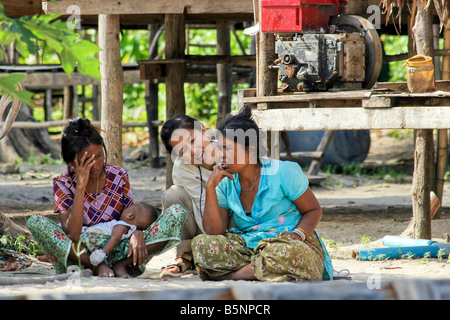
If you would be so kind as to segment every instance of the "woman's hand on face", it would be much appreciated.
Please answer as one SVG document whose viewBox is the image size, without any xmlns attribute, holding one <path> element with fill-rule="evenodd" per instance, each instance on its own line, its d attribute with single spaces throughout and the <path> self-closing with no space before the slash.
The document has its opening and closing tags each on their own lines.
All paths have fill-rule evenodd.
<svg viewBox="0 0 450 320">
<path fill-rule="evenodd" d="M 85 188 L 87 186 L 90 174 L 90 170 L 91 168 L 95 163 L 95 155 L 92 155 L 92 156 L 88 158 L 87 156 L 87 152 L 88 151 L 84 152 L 79 163 L 77 157 L 76 156 L 74 160 L 75 168 L 75 173 L 77 177 L 78 182 L 77 186 L 81 188 Z"/>
<path fill-rule="evenodd" d="M 232 180 L 234 180 L 234 178 L 231 173 L 230 173 L 224 169 L 219 165 L 217 166 L 215 166 L 211 175 L 207 183 L 207 186 L 213 187 L 215 188 L 220 182 L 223 178 L 227 177 Z"/>
<path fill-rule="evenodd" d="M 133 265 L 136 266 L 141 266 L 144 262 L 147 257 L 148 253 L 147 248 L 142 230 L 136 230 L 131 236 L 129 242 L 129 250 L 128 257 L 132 257 L 133 259 Z"/>
</svg>

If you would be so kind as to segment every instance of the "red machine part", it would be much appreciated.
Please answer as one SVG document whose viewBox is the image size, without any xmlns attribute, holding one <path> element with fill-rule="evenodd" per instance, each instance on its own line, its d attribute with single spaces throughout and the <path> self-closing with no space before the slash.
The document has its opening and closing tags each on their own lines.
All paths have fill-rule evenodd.
<svg viewBox="0 0 450 320">
<path fill-rule="evenodd" d="M 275 33 L 317 31 L 321 28 L 325 30 L 328 27 L 329 17 L 344 13 L 348 4 L 348 0 L 261 0 L 261 31 Z"/>
</svg>

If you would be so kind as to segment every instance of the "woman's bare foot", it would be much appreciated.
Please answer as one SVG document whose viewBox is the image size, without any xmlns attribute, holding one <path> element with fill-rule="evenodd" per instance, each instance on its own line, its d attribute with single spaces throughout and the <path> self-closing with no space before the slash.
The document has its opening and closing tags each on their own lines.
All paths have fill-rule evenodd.
<svg viewBox="0 0 450 320">
<path fill-rule="evenodd" d="M 114 265 L 113 269 L 116 277 L 127 278 L 131 278 L 131 276 L 128 272 L 127 267 L 128 269 L 128 262 L 127 260 L 123 260 L 121 261 L 120 261 Z"/>
<path fill-rule="evenodd" d="M 94 275 L 96 275 L 100 277 L 115 277 L 115 273 L 114 272 L 107 264 L 103 262 L 96 267 L 94 271 Z"/>
<path fill-rule="evenodd" d="M 49 263 L 51 262 L 49 256 L 46 254 L 37 256 L 36 257 L 39 261 Z"/>
<path fill-rule="evenodd" d="M 237 270 L 221 276 L 216 277 L 212 277 L 203 272 L 203 270 L 199 267 L 197 267 L 197 271 L 199 276 L 202 281 L 213 281 L 234 280 L 257 280 L 257 279 L 250 264 L 249 264 Z"/>
</svg>

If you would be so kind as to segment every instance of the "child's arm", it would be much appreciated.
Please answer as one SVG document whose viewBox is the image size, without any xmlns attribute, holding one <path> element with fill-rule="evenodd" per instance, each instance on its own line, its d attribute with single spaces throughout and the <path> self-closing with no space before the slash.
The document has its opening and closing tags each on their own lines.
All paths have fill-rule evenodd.
<svg viewBox="0 0 450 320">
<path fill-rule="evenodd" d="M 112 232 L 111 237 L 108 241 L 103 249 L 98 249 L 92 252 L 90 256 L 90 261 L 92 265 L 96 266 L 102 262 L 121 240 L 123 234 L 127 233 L 129 229 L 129 227 L 122 225 L 117 225 L 113 228 Z"/>
<path fill-rule="evenodd" d="M 112 231 L 111 237 L 108 241 L 105 246 L 102 250 L 108 255 L 122 239 L 122 235 L 126 234 L 130 228 L 128 226 L 122 225 L 115 225 Z"/>
</svg>

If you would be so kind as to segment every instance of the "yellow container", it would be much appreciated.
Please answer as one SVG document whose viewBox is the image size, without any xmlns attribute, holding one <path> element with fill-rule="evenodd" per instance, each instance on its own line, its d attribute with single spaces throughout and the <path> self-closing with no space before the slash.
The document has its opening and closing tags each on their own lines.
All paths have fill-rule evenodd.
<svg viewBox="0 0 450 320">
<path fill-rule="evenodd" d="M 417 55 L 408 59 L 407 59 L 403 65 L 405 67 L 406 65 L 407 77 L 407 82 L 408 88 L 411 93 L 422 93 L 436 91 L 435 87 L 434 68 L 433 62 L 431 57 L 422 55 Z"/>
</svg>

